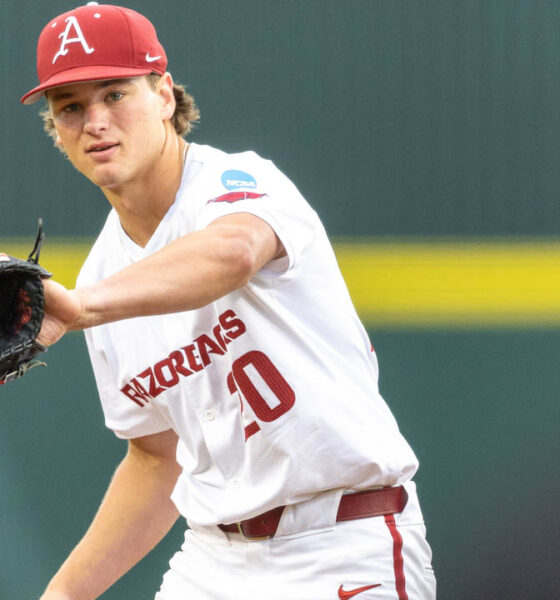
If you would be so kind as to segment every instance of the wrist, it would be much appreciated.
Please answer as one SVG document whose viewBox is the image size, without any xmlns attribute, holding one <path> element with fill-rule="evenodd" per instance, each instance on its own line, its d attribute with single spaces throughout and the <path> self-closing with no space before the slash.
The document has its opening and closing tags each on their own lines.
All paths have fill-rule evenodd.
<svg viewBox="0 0 560 600">
<path fill-rule="evenodd" d="M 50 590 L 47 588 L 44 593 L 39 600 L 75 600 L 71 596 L 65 593 L 54 590 Z"/>
<path fill-rule="evenodd" d="M 48 584 L 39 600 L 83 600 L 87 596 L 82 592 L 80 592 L 80 586 L 77 587 L 63 577 L 59 571 L 51 580 Z"/>
<path fill-rule="evenodd" d="M 75 313 L 74 318 L 69 325 L 68 330 L 78 330 L 85 329 L 94 325 L 90 321 L 86 301 L 86 293 L 81 289 L 74 289 L 69 292 L 73 297 L 73 301 Z"/>
</svg>

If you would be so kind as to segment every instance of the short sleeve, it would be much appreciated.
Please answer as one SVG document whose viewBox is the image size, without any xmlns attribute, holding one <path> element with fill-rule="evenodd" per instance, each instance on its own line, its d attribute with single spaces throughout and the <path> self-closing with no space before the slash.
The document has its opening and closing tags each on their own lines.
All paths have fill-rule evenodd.
<svg viewBox="0 0 560 600">
<path fill-rule="evenodd" d="M 85 330 L 85 336 L 105 420 L 106 426 L 114 432 L 117 437 L 124 439 L 129 439 L 161 432 L 171 427 L 154 403 L 142 406 L 138 405 L 124 396 L 120 389 L 112 368 L 107 353 L 101 349 L 99 337 L 103 336 L 102 328 Z"/>
<path fill-rule="evenodd" d="M 196 229 L 202 229 L 215 220 L 223 216 L 236 213 L 250 213 L 262 219 L 269 224 L 286 249 L 287 257 L 275 260 L 264 267 L 262 274 L 269 276 L 280 275 L 297 267 L 303 254 L 313 241 L 318 219 L 317 215 L 305 200 L 293 183 L 269 161 L 262 159 L 252 152 L 231 155 L 218 164 L 213 164 L 201 174 L 200 183 L 197 195 L 199 203 L 195 224 Z"/>
</svg>

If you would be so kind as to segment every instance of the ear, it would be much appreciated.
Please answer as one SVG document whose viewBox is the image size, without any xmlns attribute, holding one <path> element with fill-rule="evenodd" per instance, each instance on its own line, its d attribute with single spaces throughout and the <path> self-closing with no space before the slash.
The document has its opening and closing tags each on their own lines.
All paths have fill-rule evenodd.
<svg viewBox="0 0 560 600">
<path fill-rule="evenodd" d="M 175 112 L 176 103 L 173 91 L 173 80 L 171 74 L 166 72 L 159 80 L 157 85 L 156 92 L 158 96 L 160 104 L 160 115 L 163 120 L 168 120 L 172 118 Z"/>
</svg>

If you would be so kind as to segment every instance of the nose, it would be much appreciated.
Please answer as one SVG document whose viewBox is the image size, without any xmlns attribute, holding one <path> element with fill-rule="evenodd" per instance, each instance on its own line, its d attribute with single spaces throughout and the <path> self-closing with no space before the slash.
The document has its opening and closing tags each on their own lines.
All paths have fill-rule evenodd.
<svg viewBox="0 0 560 600">
<path fill-rule="evenodd" d="M 107 108 L 101 103 L 92 103 L 86 109 L 85 114 L 84 131 L 93 135 L 98 135 L 107 130 L 109 122 L 109 117 Z"/>
</svg>

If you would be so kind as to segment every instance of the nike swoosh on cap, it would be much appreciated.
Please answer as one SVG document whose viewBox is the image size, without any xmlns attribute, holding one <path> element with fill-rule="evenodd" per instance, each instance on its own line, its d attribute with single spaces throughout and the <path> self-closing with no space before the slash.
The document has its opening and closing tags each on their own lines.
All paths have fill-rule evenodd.
<svg viewBox="0 0 560 600">
<path fill-rule="evenodd" d="M 365 586 L 351 590 L 344 590 L 342 584 L 338 590 L 338 598 L 341 600 L 349 600 L 358 594 L 371 589 L 381 586 L 381 584 L 375 584 L 373 585 Z"/>
<path fill-rule="evenodd" d="M 157 56 L 153 57 L 148 54 L 150 53 L 146 53 L 145 60 L 149 63 L 154 62 L 162 58 L 160 57 L 162 56 Z"/>
</svg>

